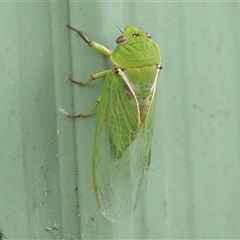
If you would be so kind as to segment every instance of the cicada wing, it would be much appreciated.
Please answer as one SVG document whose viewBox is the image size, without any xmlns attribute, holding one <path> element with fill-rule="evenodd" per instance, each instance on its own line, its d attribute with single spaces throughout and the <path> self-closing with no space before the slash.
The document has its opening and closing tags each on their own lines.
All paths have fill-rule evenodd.
<svg viewBox="0 0 240 240">
<path fill-rule="evenodd" d="M 147 186 L 147 177 L 148 169 L 150 165 L 151 155 L 151 151 L 153 135 L 153 130 L 155 117 L 156 93 L 158 79 L 161 68 L 157 66 L 155 73 L 153 77 L 154 81 L 152 83 L 150 90 L 149 98 L 149 102 L 147 105 L 147 109 L 145 104 L 141 105 L 140 103 L 140 108 L 142 113 L 146 114 L 146 117 L 143 118 L 140 131 L 136 140 L 136 144 L 138 149 L 138 153 L 136 154 L 138 163 L 138 171 L 136 171 L 137 174 L 134 187 L 132 190 L 132 194 L 134 203 L 134 210 L 135 210 L 139 200 L 144 192 Z"/>
<path fill-rule="evenodd" d="M 132 192 L 134 204 L 134 211 L 136 208 L 139 200 L 146 189 L 147 185 L 147 179 L 148 169 L 150 165 L 151 155 L 151 151 L 153 135 L 153 131 L 155 115 L 155 111 L 156 95 L 154 95 L 152 101 L 152 105 L 145 123 L 142 128 L 137 139 L 136 140 L 137 148 L 142 150 L 138 152 L 138 159 L 139 161 L 138 166 L 139 170 L 137 171 L 138 175 L 136 178 L 136 183 Z"/>
<path fill-rule="evenodd" d="M 123 82 L 120 76 L 116 75 L 113 71 L 107 75 L 105 81 L 97 118 L 97 124 L 95 136 L 93 163 L 93 180 L 95 195 L 102 214 L 110 221 L 116 221 L 120 216 L 131 193 L 133 182 L 134 184 L 137 174 L 139 161 L 137 161 L 138 157 L 138 147 L 135 141 L 140 129 L 140 125 L 137 119 L 137 109 L 130 102 L 124 89 Z M 136 158 L 136 162 L 132 160 Z"/>
<path fill-rule="evenodd" d="M 153 126 L 155 102 L 155 93 L 158 74 L 157 71 L 153 85 L 153 90 L 150 97 L 151 101 L 145 123 L 139 123 L 139 109 L 135 103 L 129 98 L 122 77 L 115 74 L 113 69 L 107 76 L 105 80 L 102 96 L 97 118 L 97 124 L 95 136 L 93 163 L 93 181 L 96 199 L 103 215 L 109 220 L 114 222 L 119 218 L 131 194 L 135 202 L 135 208 L 138 200 L 144 191 L 146 187 L 147 171 L 150 159 L 151 147 L 153 130 Z"/>
<path fill-rule="evenodd" d="M 133 186 L 135 182 L 138 175 L 140 175 L 136 171 L 141 168 L 138 167 L 139 163 L 138 161 L 131 161 L 135 156 L 134 152 L 137 152 L 137 147 L 134 142 L 128 150 L 118 159 L 110 153 L 108 153 L 111 160 L 102 162 L 98 161 L 96 163 L 94 171 L 95 171 L 95 181 L 94 185 L 96 197 L 101 211 L 104 216 L 109 220 L 114 222 L 120 217 L 131 194 Z"/>
<path fill-rule="evenodd" d="M 146 113 L 146 116 L 142 123 L 140 131 L 136 140 L 136 143 L 139 150 L 137 155 L 139 163 L 138 165 L 139 169 L 137 172 L 136 183 L 132 191 L 133 198 L 134 204 L 134 210 L 135 210 L 139 200 L 144 192 L 147 186 L 147 177 L 148 169 L 150 165 L 151 155 L 151 151 L 153 136 L 153 130 L 155 118 L 156 92 L 159 74 L 161 69 L 159 64 L 155 71 L 153 84 L 151 85 L 149 99 L 149 103 L 147 106 L 147 112 L 145 106 L 147 105 L 143 104 L 140 108 L 142 113 Z"/>
</svg>

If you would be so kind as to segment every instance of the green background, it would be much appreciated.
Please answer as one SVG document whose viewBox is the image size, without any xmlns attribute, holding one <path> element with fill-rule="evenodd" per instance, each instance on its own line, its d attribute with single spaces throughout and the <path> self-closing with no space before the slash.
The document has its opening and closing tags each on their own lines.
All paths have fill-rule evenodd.
<svg viewBox="0 0 240 240">
<path fill-rule="evenodd" d="M 0 228 L 8 239 L 179 239 L 240 238 L 240 113 L 239 109 L 240 91 L 240 24 L 240 3 L 221 1 L 216 2 L 206 1 L 154 1 L 125 1 L 54 1 L 0 1 L 0 104 Z M 70 120 L 59 111 L 59 107 L 71 113 L 79 113 L 88 111 L 100 95 L 103 82 L 101 80 L 83 88 L 76 86 L 66 79 L 70 71 L 78 80 L 85 80 L 92 74 L 110 68 L 111 62 L 88 47 L 77 34 L 66 28 L 67 23 L 82 30 L 89 38 L 112 49 L 116 46 L 115 41 L 120 34 L 115 24 L 122 29 L 129 24 L 140 27 L 143 21 L 143 29 L 150 33 L 161 49 L 163 70 L 159 79 L 155 126 L 151 165 L 149 170 L 148 187 L 133 216 L 129 205 L 117 223 L 111 223 L 104 219 L 98 209 L 93 192 L 91 172 L 91 161 L 95 123 L 95 115 L 87 119 Z M 57 232 L 44 230 L 55 226 L 59 228 Z"/>
</svg>

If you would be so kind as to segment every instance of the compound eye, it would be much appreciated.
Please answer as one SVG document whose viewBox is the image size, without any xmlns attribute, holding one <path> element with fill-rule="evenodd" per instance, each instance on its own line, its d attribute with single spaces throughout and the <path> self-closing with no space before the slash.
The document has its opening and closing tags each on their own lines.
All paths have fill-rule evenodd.
<svg viewBox="0 0 240 240">
<path fill-rule="evenodd" d="M 126 37 L 124 36 L 120 36 L 116 39 L 116 43 L 119 44 L 123 43 L 126 39 Z"/>
</svg>

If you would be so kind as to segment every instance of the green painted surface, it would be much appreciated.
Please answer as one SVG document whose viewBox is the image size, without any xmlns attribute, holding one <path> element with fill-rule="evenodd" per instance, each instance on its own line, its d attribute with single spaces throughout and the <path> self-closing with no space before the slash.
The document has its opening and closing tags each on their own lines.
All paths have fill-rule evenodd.
<svg viewBox="0 0 240 240">
<path fill-rule="evenodd" d="M 73 2 L 69 1 L 55 2 L 0 2 L 0 63 L 1 75 L 0 100 L 1 104 L 0 133 L 0 228 L 8 239 L 121 239 L 208 238 L 240 238 L 240 184 L 240 114 L 239 110 L 240 90 L 240 45 L 239 24 L 240 3 L 228 2 L 143 2 L 139 1 L 125 2 Z M 130 204 L 119 221 L 113 224 L 104 219 L 98 209 L 94 197 L 91 174 L 91 160 L 94 132 L 95 118 L 70 120 L 58 110 L 62 108 L 71 113 L 87 112 L 101 93 L 101 80 L 83 88 L 72 84 L 66 78 L 70 72 L 80 80 L 85 80 L 93 73 L 108 69 L 111 63 L 88 47 L 77 35 L 69 31 L 66 26 L 68 22 L 80 29 L 92 39 L 110 48 L 114 48 L 116 39 L 120 34 L 114 23 L 122 29 L 129 24 L 140 26 L 146 17 L 143 27 L 161 47 L 163 69 L 160 77 L 152 157 L 147 190 L 133 217 Z M 44 228 L 53 228 L 56 222 L 58 230 L 56 235 Z"/>
</svg>

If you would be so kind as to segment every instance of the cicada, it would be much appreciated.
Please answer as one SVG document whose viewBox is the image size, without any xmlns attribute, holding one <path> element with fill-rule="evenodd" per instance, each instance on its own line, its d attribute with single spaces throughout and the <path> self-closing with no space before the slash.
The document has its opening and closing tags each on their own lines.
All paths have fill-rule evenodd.
<svg viewBox="0 0 240 240">
<path fill-rule="evenodd" d="M 129 198 L 133 199 L 133 204 L 135 208 L 140 197 L 146 188 L 147 172 L 150 163 L 156 99 L 156 92 L 159 74 L 162 68 L 161 63 L 160 51 L 158 45 L 151 39 L 151 35 L 142 30 L 131 25 L 127 26 L 121 34 L 116 40 L 117 46 L 113 51 L 96 42 L 92 41 L 81 31 L 67 25 L 71 29 L 77 32 L 84 41 L 92 48 L 98 52 L 110 58 L 113 66 L 108 70 L 94 74 L 85 82 L 76 81 L 70 74 L 69 79 L 73 82 L 83 86 L 96 79 L 105 78 L 102 93 L 93 108 L 87 113 L 67 117 L 86 117 L 92 114 L 98 105 L 97 119 L 92 162 L 92 170 L 93 184 L 96 200 L 102 214 L 110 221 L 115 222 L 120 217 Z"/>
</svg>

